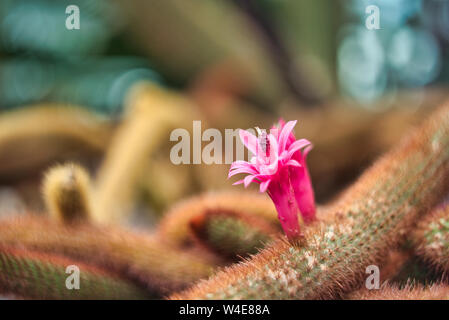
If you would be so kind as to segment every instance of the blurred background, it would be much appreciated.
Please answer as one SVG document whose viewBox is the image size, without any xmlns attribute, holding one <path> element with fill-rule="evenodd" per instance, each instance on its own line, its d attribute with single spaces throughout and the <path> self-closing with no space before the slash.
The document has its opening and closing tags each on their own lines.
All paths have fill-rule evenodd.
<svg viewBox="0 0 449 320">
<path fill-rule="evenodd" d="M 0 216 L 30 210 L 39 214 L 43 209 L 39 185 L 44 171 L 55 164 L 73 160 L 89 168 L 93 178 L 99 210 L 122 217 L 122 221 L 140 226 L 152 225 L 167 208 L 181 199 L 202 192 L 235 188 L 227 178 L 228 164 L 173 165 L 170 161 L 170 132 L 175 128 L 192 129 L 192 120 L 202 120 L 203 128 L 231 129 L 259 127 L 268 128 L 280 118 L 298 120 L 296 135 L 310 140 L 315 144 L 308 161 L 318 202 L 323 203 L 331 200 L 378 156 L 397 142 L 406 130 L 418 123 L 446 97 L 446 84 L 449 78 L 449 1 L 441 0 L 190 0 L 58 0 L 0 0 Z M 65 11 L 70 4 L 79 7 L 80 29 L 66 29 L 66 21 L 71 14 Z M 365 25 L 371 14 L 365 10 L 370 4 L 379 7 L 379 29 L 370 29 Z"/>
</svg>

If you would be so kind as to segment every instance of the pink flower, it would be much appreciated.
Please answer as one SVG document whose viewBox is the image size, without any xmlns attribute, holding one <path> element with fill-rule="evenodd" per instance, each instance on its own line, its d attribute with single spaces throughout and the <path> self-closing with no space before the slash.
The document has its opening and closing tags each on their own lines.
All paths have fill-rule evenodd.
<svg viewBox="0 0 449 320">
<path fill-rule="evenodd" d="M 252 182 L 260 183 L 260 192 L 267 192 L 275 204 L 282 227 L 288 238 L 292 240 L 301 236 L 299 220 L 309 222 L 315 218 L 315 211 L 314 196 L 310 178 L 306 164 L 306 157 L 312 146 L 308 140 L 304 139 L 296 140 L 292 132 L 297 121 L 290 121 L 285 123 L 281 120 L 278 127 L 273 127 L 268 134 L 264 132 L 259 132 L 259 138 L 246 131 L 240 130 L 240 137 L 243 143 L 254 155 L 249 162 L 243 161 L 235 161 L 231 166 L 228 177 L 241 173 L 245 173 L 249 175 L 233 184 L 244 184 L 245 188 Z"/>
<path fill-rule="evenodd" d="M 306 162 L 306 158 L 308 154 L 313 147 L 310 142 L 302 151 L 295 152 L 293 155 L 293 159 L 297 161 L 302 167 L 298 169 L 290 168 L 290 178 L 292 182 L 296 200 L 304 221 L 309 222 L 314 220 L 316 211 L 315 204 L 314 194 L 309 173 Z M 297 140 L 291 130 L 286 145 L 287 148 Z M 280 129 L 283 130 L 286 125 L 282 118 L 279 122 Z M 273 127 L 272 132 L 276 133 L 277 128 Z"/>
</svg>

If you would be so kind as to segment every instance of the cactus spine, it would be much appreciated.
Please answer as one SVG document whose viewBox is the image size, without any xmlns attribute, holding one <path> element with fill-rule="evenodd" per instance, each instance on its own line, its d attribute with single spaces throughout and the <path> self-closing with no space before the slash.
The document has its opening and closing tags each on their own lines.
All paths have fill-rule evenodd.
<svg viewBox="0 0 449 320">
<path fill-rule="evenodd" d="M 436 284 L 429 287 L 424 287 L 420 285 L 410 285 L 404 288 L 400 288 L 396 286 L 386 286 L 378 290 L 361 290 L 350 295 L 348 299 L 355 300 L 449 300 L 449 286 L 446 284 Z"/>
</svg>

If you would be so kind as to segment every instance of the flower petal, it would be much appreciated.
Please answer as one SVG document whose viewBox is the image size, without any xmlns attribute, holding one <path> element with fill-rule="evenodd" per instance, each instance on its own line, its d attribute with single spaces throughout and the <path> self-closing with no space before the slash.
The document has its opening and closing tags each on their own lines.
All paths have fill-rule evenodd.
<svg viewBox="0 0 449 320">
<path fill-rule="evenodd" d="M 237 174 L 243 173 L 252 174 L 256 174 L 260 173 L 256 170 L 252 168 L 248 167 L 242 167 L 240 168 L 236 168 L 232 170 L 230 170 L 228 174 L 228 178 L 229 178 Z"/>
<path fill-rule="evenodd" d="M 248 187 L 251 182 L 253 182 L 253 180 L 257 178 L 257 175 L 249 175 L 242 180 L 244 180 L 244 184 L 245 188 Z"/>
<path fill-rule="evenodd" d="M 271 181 L 271 179 L 267 180 L 263 182 L 261 182 L 260 187 L 260 192 L 262 193 L 266 191 Z"/>
<path fill-rule="evenodd" d="M 237 160 L 235 161 L 231 164 L 230 169 L 233 169 L 235 167 L 243 166 L 247 164 L 248 164 L 248 162 L 243 160 Z"/>
<path fill-rule="evenodd" d="M 289 146 L 288 151 L 288 156 L 286 157 L 290 158 L 292 157 L 294 153 L 303 148 L 307 146 L 311 145 L 311 142 L 306 139 L 301 139 L 294 142 Z"/>
<path fill-rule="evenodd" d="M 278 141 L 279 137 L 279 134 L 281 130 L 278 127 L 274 126 L 270 129 L 270 134 L 272 134 Z"/>
<path fill-rule="evenodd" d="M 245 130 L 239 130 L 239 135 L 242 142 L 254 155 L 258 155 L 257 154 L 259 148 L 259 145 L 257 137 L 249 132 Z"/>
<path fill-rule="evenodd" d="M 280 133 L 278 141 L 279 141 L 279 150 L 281 153 L 286 149 L 286 145 L 290 135 L 293 129 L 297 122 L 297 120 L 293 120 L 295 121 L 290 121 L 285 124 Z"/>
<path fill-rule="evenodd" d="M 241 168 L 245 168 L 256 169 L 255 165 L 253 163 L 245 162 L 247 161 L 243 161 L 239 163 L 233 163 L 230 168 L 230 170 L 240 169 Z"/>
<path fill-rule="evenodd" d="M 288 166 L 302 167 L 302 166 L 298 161 L 291 159 L 285 164 Z"/>
<path fill-rule="evenodd" d="M 302 154 L 303 154 L 304 159 L 305 159 L 309 152 L 313 149 L 313 145 L 311 144 L 305 148 Z"/>
<path fill-rule="evenodd" d="M 260 172 L 257 171 L 257 169 L 254 164 L 244 161 L 237 161 L 232 164 L 230 169 L 229 172 L 229 176 L 227 177 L 237 174 L 237 173 L 234 173 L 231 175 L 231 171 L 238 171 L 238 173 L 244 173 L 256 174 Z"/>
</svg>

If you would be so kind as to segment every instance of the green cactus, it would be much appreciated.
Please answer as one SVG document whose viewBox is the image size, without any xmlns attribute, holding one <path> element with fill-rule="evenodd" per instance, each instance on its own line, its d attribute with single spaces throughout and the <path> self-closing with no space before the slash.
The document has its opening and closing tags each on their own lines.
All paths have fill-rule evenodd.
<svg viewBox="0 0 449 320">
<path fill-rule="evenodd" d="M 160 297 L 175 290 L 179 290 L 186 287 L 194 281 L 205 277 L 211 274 L 215 266 L 206 259 L 190 253 L 178 250 L 166 245 L 162 244 L 150 235 L 138 234 L 114 227 L 103 227 L 79 223 L 73 226 L 61 224 L 46 218 L 31 216 L 0 221 L 0 247 L 23 248 L 37 252 L 53 255 L 59 255 L 101 268 L 119 276 L 147 289 L 154 296 Z"/>
<path fill-rule="evenodd" d="M 396 275 L 392 278 L 391 282 L 398 286 L 400 288 L 406 287 L 410 283 L 414 283 L 426 286 L 440 282 L 442 279 L 442 275 L 438 272 L 428 263 L 424 261 L 418 256 L 414 255 L 407 260 L 400 269 Z"/>
<path fill-rule="evenodd" d="M 381 159 L 330 209 L 335 213 L 335 223 L 317 223 L 306 230 L 305 237 L 301 242 L 294 244 L 283 241 L 278 241 L 245 263 L 234 266 L 222 272 L 184 292 L 172 296 L 172 298 L 191 299 L 299 299 L 332 298 L 338 297 L 363 283 L 366 266 L 373 264 L 380 263 L 385 257 L 392 245 L 400 243 L 418 216 L 439 201 L 447 184 L 447 176 L 449 172 L 449 107 L 445 106 L 420 128 L 413 133 L 394 150 Z"/>
<path fill-rule="evenodd" d="M 11 295 L 16 298 L 59 299 L 147 299 L 152 297 L 149 292 L 131 282 L 111 274 L 101 269 L 87 265 L 79 261 L 58 256 L 33 252 L 22 249 L 15 249 L 0 247 L 0 293 Z M 66 273 L 67 267 L 73 265 L 79 268 L 79 288 L 72 288 L 70 291 L 66 284 L 67 279 L 70 275 L 70 272 Z"/>
<path fill-rule="evenodd" d="M 221 211 L 209 211 L 192 219 L 191 226 L 194 234 L 201 244 L 216 254 L 232 259 L 243 257 L 256 253 L 262 248 L 272 241 L 274 236 L 280 232 L 279 223 L 273 223 L 276 221 L 269 221 L 265 220 L 261 217 L 248 215 L 241 212 Z"/>
<path fill-rule="evenodd" d="M 157 234 L 158 238 L 177 247 L 183 248 L 191 246 L 194 241 L 195 234 L 192 233 L 192 221 L 201 217 L 216 213 L 231 213 L 235 216 L 246 217 L 245 220 L 251 219 L 251 224 L 255 221 L 265 221 L 264 225 L 279 225 L 275 208 L 268 196 L 246 192 L 218 192 L 216 193 L 208 193 L 193 197 L 183 201 L 171 208 L 164 216 L 158 227 Z M 256 222 L 259 226 L 261 224 Z"/>
<path fill-rule="evenodd" d="M 430 264 L 437 270 L 445 273 L 449 272 L 449 205 L 447 204 L 437 208 L 427 216 L 418 225 L 417 229 L 413 232 L 411 237 L 416 249 L 417 255 Z"/>
<path fill-rule="evenodd" d="M 419 258 L 427 258 L 445 272 L 447 265 L 447 208 L 439 209 L 422 220 L 415 232 L 411 232 L 419 217 L 440 201 L 448 185 L 449 161 L 449 107 L 445 107 L 371 168 L 334 204 L 318 211 L 318 220 L 304 228 L 304 238 L 294 244 L 277 235 L 279 226 L 273 206 L 266 197 L 257 195 L 219 194 L 196 197 L 175 207 L 162 222 L 158 231 L 152 235 L 133 232 L 116 227 L 91 225 L 84 221 L 74 224 L 61 223 L 44 217 L 30 216 L 0 221 L 0 293 L 20 298 L 81 299 L 114 298 L 156 298 L 175 292 L 170 298 L 199 299 L 302 299 L 350 297 L 365 298 L 363 290 L 354 291 L 364 283 L 366 266 L 373 264 L 391 266 L 388 278 L 407 260 L 402 255 L 391 260 L 391 253 L 410 239 Z M 385 297 L 446 297 L 447 287 L 409 287 L 381 291 Z M 211 275 L 220 264 L 198 248 L 198 243 L 212 255 L 234 259 L 238 256 L 248 256 L 245 261 L 227 268 L 190 289 L 180 292 L 194 282 Z M 72 264 L 80 266 L 83 291 L 67 290 L 65 267 Z M 413 275 L 406 263 L 402 268 L 408 276 Z M 267 248 L 254 254 L 268 242 Z M 399 288 L 404 286 L 395 280 Z"/>
</svg>

